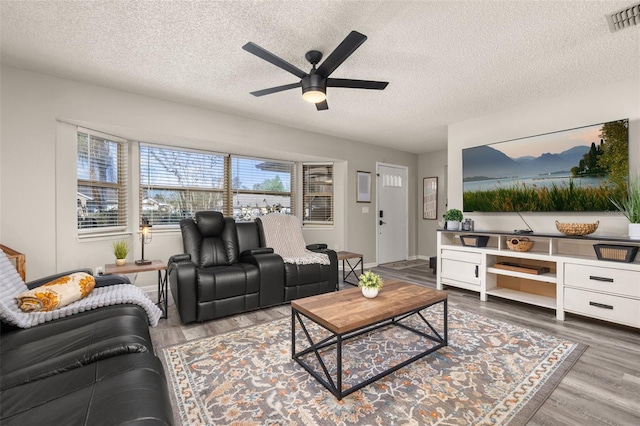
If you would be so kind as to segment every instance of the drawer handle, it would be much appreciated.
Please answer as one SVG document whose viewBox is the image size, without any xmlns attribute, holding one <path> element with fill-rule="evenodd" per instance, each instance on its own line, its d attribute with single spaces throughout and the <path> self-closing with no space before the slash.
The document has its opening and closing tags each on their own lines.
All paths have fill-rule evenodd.
<svg viewBox="0 0 640 426">
<path fill-rule="evenodd" d="M 596 276 L 590 276 L 589 278 L 592 280 L 605 282 L 609 282 L 613 283 L 614 281 L 614 279 L 613 278 L 609 278 Z"/>
<path fill-rule="evenodd" d="M 607 309 L 613 310 L 615 308 L 611 305 L 608 305 L 600 303 L 594 302 L 589 302 L 589 305 L 592 306 Z"/>
<path fill-rule="evenodd" d="M 479 267 L 477 264 L 475 267 L 475 277 L 478 278 L 479 276 Z"/>
</svg>

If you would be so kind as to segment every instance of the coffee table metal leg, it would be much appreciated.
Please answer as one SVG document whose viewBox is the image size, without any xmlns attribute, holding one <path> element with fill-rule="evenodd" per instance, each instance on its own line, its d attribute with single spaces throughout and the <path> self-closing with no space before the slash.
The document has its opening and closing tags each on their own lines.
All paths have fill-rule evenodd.
<svg viewBox="0 0 640 426">
<path fill-rule="evenodd" d="M 336 383 L 337 381 L 336 391 L 334 394 L 339 401 L 343 398 L 342 385 L 342 335 L 338 334 L 337 337 L 337 343 L 336 341 L 337 347 L 337 362 Z"/>
<path fill-rule="evenodd" d="M 332 335 L 318 342 L 314 342 L 306 327 L 303 322 L 299 312 L 292 309 L 292 358 L 317 380 L 329 390 L 339 399 L 341 399 L 339 392 L 340 387 L 336 386 L 318 350 L 337 343 L 335 340 L 336 335 Z M 311 346 L 299 352 L 295 352 L 295 322 L 296 318 L 310 345 Z M 326 378 L 326 380 L 308 365 L 300 357 L 309 353 L 314 352 Z M 337 379 L 340 384 L 341 381 L 341 373 Z"/>
</svg>

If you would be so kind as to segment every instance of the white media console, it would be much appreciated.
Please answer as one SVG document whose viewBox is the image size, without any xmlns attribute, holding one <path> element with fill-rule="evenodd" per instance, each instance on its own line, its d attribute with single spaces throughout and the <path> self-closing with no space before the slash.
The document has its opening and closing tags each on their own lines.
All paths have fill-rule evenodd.
<svg viewBox="0 0 640 426">
<path fill-rule="evenodd" d="M 640 328 L 640 254 L 630 263 L 597 259 L 593 244 L 607 244 L 631 247 L 640 247 L 640 241 L 622 238 L 594 236 L 574 237 L 558 234 L 536 234 L 518 235 L 500 232 L 458 231 L 438 230 L 437 247 L 438 258 L 437 277 L 437 288 L 441 290 L 448 285 L 478 292 L 482 301 L 487 301 L 488 295 L 540 306 L 555 310 L 557 319 L 563 321 L 567 312 Z M 523 252 L 513 251 L 508 248 L 507 240 L 527 237 L 535 243 L 530 251 Z M 489 238 L 485 247 L 466 246 L 462 244 L 461 237 L 468 243 L 475 236 Z"/>
</svg>

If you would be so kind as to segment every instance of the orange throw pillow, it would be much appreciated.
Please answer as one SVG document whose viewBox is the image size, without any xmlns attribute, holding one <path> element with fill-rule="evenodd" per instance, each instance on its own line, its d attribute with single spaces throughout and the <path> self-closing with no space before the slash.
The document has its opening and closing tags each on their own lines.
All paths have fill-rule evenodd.
<svg viewBox="0 0 640 426">
<path fill-rule="evenodd" d="M 20 294 L 16 298 L 19 308 L 25 312 L 43 312 L 48 311 L 65 306 L 76 301 L 84 298 L 92 291 L 95 285 L 95 280 L 93 276 L 89 274 L 79 272 L 64 276 L 43 285 Z"/>
</svg>

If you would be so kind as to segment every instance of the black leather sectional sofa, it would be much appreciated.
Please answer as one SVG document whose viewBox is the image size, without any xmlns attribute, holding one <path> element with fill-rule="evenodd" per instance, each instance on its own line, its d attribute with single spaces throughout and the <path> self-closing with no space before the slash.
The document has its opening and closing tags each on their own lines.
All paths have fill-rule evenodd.
<svg viewBox="0 0 640 426">
<path fill-rule="evenodd" d="M 164 371 L 160 361 L 155 355 L 149 332 L 148 319 L 144 309 L 136 305 L 124 304 L 103 307 L 47 322 L 27 329 L 22 329 L 3 323 L 0 338 L 0 368 L 1 372 L 0 409 L 0 422 L 3 426 L 48 425 L 170 425 L 174 423 Z M 31 288 L 69 273 L 65 273 L 26 284 Z"/>
<path fill-rule="evenodd" d="M 309 250 L 327 253 L 331 264 L 308 264 L 300 265 L 287 263 L 270 248 L 265 247 L 264 236 L 259 219 L 253 222 L 238 222 L 215 211 L 196 212 L 195 219 L 183 219 L 180 223 L 183 238 L 184 254 L 172 256 L 169 261 L 168 270 L 170 288 L 183 323 L 200 322 L 265 307 L 281 304 L 291 300 L 336 290 L 338 282 L 337 255 L 323 244 L 307 245 Z"/>
</svg>

